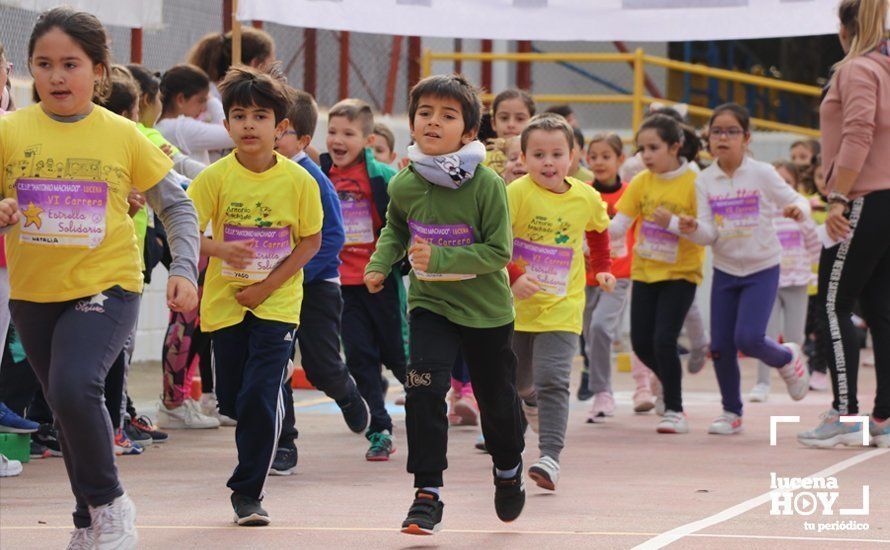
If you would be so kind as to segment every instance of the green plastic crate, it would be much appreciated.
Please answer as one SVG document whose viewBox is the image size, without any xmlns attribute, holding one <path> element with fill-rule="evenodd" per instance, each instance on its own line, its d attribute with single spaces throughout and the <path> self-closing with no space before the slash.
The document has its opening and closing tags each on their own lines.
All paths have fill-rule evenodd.
<svg viewBox="0 0 890 550">
<path fill-rule="evenodd" d="M 17 460 L 23 463 L 29 462 L 30 458 L 30 434 L 16 434 L 0 433 L 0 453 L 12 460 Z"/>
</svg>

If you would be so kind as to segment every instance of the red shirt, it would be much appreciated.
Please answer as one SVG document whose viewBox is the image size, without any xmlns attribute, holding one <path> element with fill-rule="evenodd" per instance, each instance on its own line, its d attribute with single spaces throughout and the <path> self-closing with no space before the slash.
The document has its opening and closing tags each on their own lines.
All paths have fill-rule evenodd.
<svg viewBox="0 0 890 550">
<path fill-rule="evenodd" d="M 376 247 L 377 236 L 383 224 L 373 200 L 370 182 L 364 161 L 343 169 L 334 166 L 331 167 L 329 178 L 332 182 L 340 199 L 346 236 L 346 243 L 340 254 L 341 264 L 339 268 L 342 285 L 362 285 L 366 266 Z"/>
<path fill-rule="evenodd" d="M 618 279 L 626 279 L 630 277 L 634 243 L 634 234 L 635 226 L 633 226 L 627 231 L 626 238 L 626 254 L 620 257 L 612 258 L 612 262 L 611 273 Z M 597 189 L 600 193 L 602 198 L 607 204 L 607 210 L 610 218 L 612 218 L 617 214 L 616 206 L 619 200 L 627 188 L 627 183 L 622 182 L 620 188 L 612 193 L 608 193 Z M 595 276 L 596 272 L 588 269 L 587 276 L 587 284 L 590 286 L 598 286 Z"/>
</svg>

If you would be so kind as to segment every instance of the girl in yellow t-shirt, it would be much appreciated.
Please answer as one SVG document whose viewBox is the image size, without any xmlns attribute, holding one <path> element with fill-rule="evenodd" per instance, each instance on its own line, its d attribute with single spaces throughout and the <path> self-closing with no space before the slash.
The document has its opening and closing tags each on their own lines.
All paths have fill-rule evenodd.
<svg viewBox="0 0 890 550">
<path fill-rule="evenodd" d="M 189 199 L 169 174 L 172 161 L 138 132 L 135 124 L 93 103 L 107 94 L 110 74 L 109 55 L 105 30 L 94 16 L 67 8 L 55 8 L 40 15 L 29 42 L 29 64 L 40 103 L 0 118 L 0 228 L 9 229 L 7 237 L 11 298 L 9 309 L 27 355 L 59 425 L 64 456 L 76 502 L 72 546 L 136 548 L 135 507 L 121 486 L 114 463 L 113 434 L 102 396 L 106 376 L 136 322 L 142 285 L 141 261 L 126 199 L 133 188 L 142 193 L 167 227 L 173 254 L 167 296 L 170 309 L 187 311 L 197 304 L 196 267 L 199 242 L 196 215 Z"/>
<path fill-rule="evenodd" d="M 635 220 L 635 241 L 632 267 L 631 338 L 634 352 L 658 377 L 663 387 L 664 416 L 657 426 L 658 433 L 687 433 L 688 425 L 682 406 L 681 385 L 682 372 L 677 346 L 677 340 L 687 313 L 694 300 L 697 285 L 701 282 L 704 248 L 681 236 L 678 216 L 696 214 L 695 173 L 680 155 L 681 146 L 693 144 L 697 151 L 700 145 L 693 131 L 685 130 L 674 118 L 657 113 L 644 121 L 636 137 L 646 169 L 634 178 L 617 204 L 617 212 L 609 228 L 611 240 L 622 239 Z"/>
<path fill-rule="evenodd" d="M 569 408 L 569 384 L 572 362 L 577 353 L 585 299 L 585 266 L 590 265 L 595 272 L 595 277 L 604 290 L 611 292 L 617 282 L 609 271 L 611 264 L 607 232 L 609 218 L 606 206 L 598 192 L 586 183 L 568 176 L 573 154 L 573 131 L 562 116 L 554 114 L 543 114 L 534 118 L 522 133 L 521 142 L 528 174 L 506 188 L 514 238 L 512 261 L 509 267 L 516 313 L 513 349 L 518 358 L 516 378 L 517 389 L 527 421 L 539 435 L 540 458 L 529 470 L 529 475 L 542 489 L 555 490 L 560 471 L 559 458 L 564 447 Z M 586 260 L 582 245 L 588 243 L 591 258 Z"/>
</svg>

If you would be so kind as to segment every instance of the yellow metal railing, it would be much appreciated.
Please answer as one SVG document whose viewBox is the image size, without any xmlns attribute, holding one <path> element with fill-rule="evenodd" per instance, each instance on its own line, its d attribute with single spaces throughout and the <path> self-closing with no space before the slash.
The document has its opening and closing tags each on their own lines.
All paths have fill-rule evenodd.
<svg viewBox="0 0 890 550">
<path fill-rule="evenodd" d="M 624 63 L 633 64 L 633 90 L 631 94 L 588 95 L 582 94 L 534 94 L 533 98 L 538 102 L 555 103 L 630 104 L 632 108 L 632 127 L 635 133 L 642 122 L 645 106 L 655 102 L 671 105 L 679 102 L 647 96 L 645 92 L 646 65 L 658 66 L 672 70 L 737 83 L 813 97 L 821 97 L 822 89 L 818 87 L 694 64 L 648 55 L 641 48 L 632 53 L 460 53 L 454 52 L 442 53 L 425 50 L 420 61 L 423 77 L 432 75 L 432 62 L 437 61 L 498 61 L 521 62 L 571 62 Z M 752 126 L 763 129 L 788 132 L 818 138 L 821 132 L 817 129 L 758 118 L 751 118 Z M 709 117 L 713 110 L 695 105 L 688 105 L 689 114 Z M 493 99 L 493 94 L 483 94 L 482 99 L 486 101 Z"/>
</svg>

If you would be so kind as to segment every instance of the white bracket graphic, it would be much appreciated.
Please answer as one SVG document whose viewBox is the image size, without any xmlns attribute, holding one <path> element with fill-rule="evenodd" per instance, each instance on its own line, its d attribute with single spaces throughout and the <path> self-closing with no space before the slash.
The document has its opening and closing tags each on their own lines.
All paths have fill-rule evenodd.
<svg viewBox="0 0 890 550">
<path fill-rule="evenodd" d="M 867 447 L 870 445 L 869 418 L 868 416 L 840 416 L 840 422 L 847 423 L 862 423 L 862 442 L 863 446 Z"/>
</svg>

